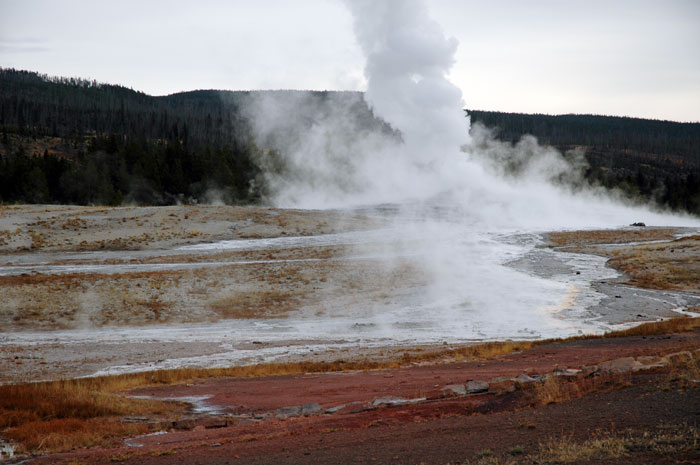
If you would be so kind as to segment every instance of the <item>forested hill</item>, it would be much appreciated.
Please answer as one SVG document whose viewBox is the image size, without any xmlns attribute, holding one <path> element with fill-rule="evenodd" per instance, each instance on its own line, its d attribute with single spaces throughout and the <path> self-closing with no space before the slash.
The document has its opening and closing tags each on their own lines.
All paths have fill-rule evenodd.
<svg viewBox="0 0 700 465">
<path fill-rule="evenodd" d="M 266 105 L 287 112 L 291 124 L 282 130 L 299 130 L 310 126 L 329 113 L 343 111 L 356 129 L 390 131 L 387 125 L 375 118 L 359 92 L 237 91 L 202 90 L 155 97 L 120 86 L 75 78 L 59 78 L 11 69 L 0 69 L 0 158 L 0 202 L 40 202 L 120 204 L 125 201 L 141 204 L 210 201 L 209 194 L 213 192 L 225 202 L 248 203 L 259 201 L 266 191 L 260 166 L 274 166 L 276 154 L 269 140 L 259 141 L 251 127 L 252 108 L 260 108 Z"/>
<path fill-rule="evenodd" d="M 567 114 L 563 115 L 524 114 L 469 110 L 468 113 L 473 121 L 478 121 L 488 127 L 497 128 L 500 140 L 516 141 L 526 134 L 535 135 L 542 144 L 557 146 L 569 146 L 578 145 L 605 149 L 626 150 L 667 155 L 694 165 L 700 165 L 700 123 L 685 123 L 624 117 Z"/>
<path fill-rule="evenodd" d="M 660 204 L 700 214 L 700 123 L 685 123 L 624 117 L 592 115 L 558 115 L 526 114 L 467 110 L 472 122 L 478 122 L 494 130 L 499 139 L 516 143 L 524 135 L 534 135 L 541 144 L 554 146 L 563 152 L 575 148 L 583 149 L 590 167 L 585 175 L 589 181 L 611 188 L 619 188 L 629 196 L 655 201 Z"/>
<path fill-rule="evenodd" d="M 0 69 L 0 202 L 103 204 L 158 204 L 211 201 L 213 191 L 219 200 L 232 203 L 256 203 L 267 193 L 262 169 L 285 169 L 276 149 L 315 124 L 342 115 L 343 124 L 353 132 L 376 131 L 394 134 L 388 125 L 375 117 L 359 92 L 278 91 L 230 91 L 202 90 L 155 97 L 120 86 L 75 78 L 57 78 L 26 71 Z M 700 213 L 700 124 L 586 115 L 529 115 L 469 110 L 470 119 L 495 128 L 500 139 L 516 142 L 523 134 L 533 134 L 544 144 L 553 145 L 565 151 L 576 146 L 584 148 L 591 168 L 585 173 L 590 182 L 621 189 L 630 196 L 650 199 L 671 207 Z M 260 116 L 260 109 L 273 110 L 275 130 L 264 138 L 253 130 L 252 119 Z"/>
</svg>

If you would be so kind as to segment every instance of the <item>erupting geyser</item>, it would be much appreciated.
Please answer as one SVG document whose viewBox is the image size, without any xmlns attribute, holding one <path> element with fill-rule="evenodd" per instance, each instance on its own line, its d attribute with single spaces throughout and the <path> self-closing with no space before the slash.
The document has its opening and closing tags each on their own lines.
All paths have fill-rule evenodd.
<svg viewBox="0 0 700 465">
<path fill-rule="evenodd" d="M 680 225 L 697 223 L 692 219 L 653 212 L 647 208 L 626 206 L 604 191 L 576 182 L 557 184 L 551 180 L 580 180 L 581 157 L 569 161 L 554 149 L 539 146 L 533 137 L 513 146 L 499 142 L 483 127 L 470 128 L 463 110 L 462 92 L 447 79 L 458 43 L 446 36 L 419 0 L 393 1 L 349 0 L 345 3 L 353 16 L 355 36 L 365 56 L 366 100 L 375 114 L 389 123 L 399 134 L 365 133 L 337 114 L 318 119 L 309 131 L 297 130 L 295 139 L 279 146 L 289 165 L 291 176 L 270 175 L 274 204 L 306 208 L 347 208 L 390 205 L 393 236 L 386 239 L 385 265 L 390 269 L 409 256 L 413 264 L 422 268 L 428 287 L 387 304 L 374 303 L 371 308 L 341 310 L 342 315 L 370 323 L 390 337 L 423 336 L 427 339 L 441 335 L 459 338 L 533 337 L 568 334 L 597 328 L 594 315 L 586 310 L 602 297 L 590 287 L 590 279 L 601 278 L 602 259 L 579 260 L 576 278 L 545 271 L 539 277 L 516 270 L 506 264 L 530 255 L 539 240 L 536 233 L 548 230 L 623 226 L 643 218 L 649 223 Z M 255 108 L 258 134 L 273 132 L 280 117 L 271 106 L 260 105 Z M 499 162 L 518 163 L 518 176 L 504 177 Z M 574 265 L 563 264 L 563 269 L 573 270 Z M 531 260 L 544 260 L 540 253 Z M 380 216 L 386 207 L 375 210 Z"/>
</svg>

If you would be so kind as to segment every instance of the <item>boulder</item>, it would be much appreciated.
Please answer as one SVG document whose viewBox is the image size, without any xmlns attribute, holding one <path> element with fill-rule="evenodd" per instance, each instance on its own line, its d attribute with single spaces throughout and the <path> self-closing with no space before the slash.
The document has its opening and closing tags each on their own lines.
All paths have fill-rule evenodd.
<svg viewBox="0 0 700 465">
<path fill-rule="evenodd" d="M 303 405 L 301 409 L 301 415 L 306 416 L 308 416 L 320 413 L 322 410 L 322 406 L 318 403 L 313 402 L 315 403 L 308 403 Z"/>
<path fill-rule="evenodd" d="M 467 394 L 467 390 L 465 386 L 466 385 L 458 384 L 451 384 L 453 385 L 448 385 L 443 388 L 442 390 L 457 396 L 462 396 Z"/>
<path fill-rule="evenodd" d="M 373 406 L 388 405 L 400 405 L 405 404 L 409 402 L 409 400 L 399 397 L 389 396 L 384 397 L 375 398 L 372 403 Z"/>
<path fill-rule="evenodd" d="M 516 383 L 514 379 L 502 377 L 498 377 L 491 380 L 489 384 L 488 393 L 501 394 L 516 391 Z"/>
<path fill-rule="evenodd" d="M 338 413 L 342 414 L 351 413 L 355 413 L 363 411 L 367 409 L 367 405 L 359 401 L 355 401 L 350 403 L 341 405 L 327 409 L 324 413 Z"/>
<path fill-rule="evenodd" d="M 484 381 L 478 380 L 471 380 L 466 383 L 465 389 L 467 393 L 471 394 L 482 393 L 489 391 L 489 383 Z"/>
<path fill-rule="evenodd" d="M 290 406 L 288 407 L 284 407 L 278 408 L 275 412 L 275 417 L 278 419 L 286 419 L 291 417 L 300 416 L 302 413 L 302 406 Z"/>
<path fill-rule="evenodd" d="M 581 368 L 581 372 L 582 376 L 586 377 L 590 377 L 599 375 L 600 369 L 598 365 L 592 365 L 588 366 L 582 366 Z"/>
<path fill-rule="evenodd" d="M 625 357 L 617 359 L 600 363 L 599 366 L 601 372 L 613 374 L 628 373 L 633 371 L 643 365 L 632 357 Z"/>
<path fill-rule="evenodd" d="M 515 378 L 516 382 L 520 384 L 526 384 L 533 383 L 537 381 L 536 379 L 526 374 L 522 374 Z"/>
<path fill-rule="evenodd" d="M 581 372 L 582 374 L 582 370 L 566 368 L 556 368 L 553 372 L 554 377 L 555 376 L 572 377 L 577 377 Z"/>
<path fill-rule="evenodd" d="M 637 367 L 633 370 L 635 371 L 646 370 L 658 368 L 662 368 L 665 366 L 662 359 L 656 356 L 641 356 L 636 359 L 641 365 Z"/>
</svg>

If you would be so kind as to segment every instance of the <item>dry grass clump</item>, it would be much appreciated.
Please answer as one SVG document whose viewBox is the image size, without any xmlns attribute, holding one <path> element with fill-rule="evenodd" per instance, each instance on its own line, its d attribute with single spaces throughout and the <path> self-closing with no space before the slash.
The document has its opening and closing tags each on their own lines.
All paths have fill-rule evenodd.
<svg viewBox="0 0 700 465">
<path fill-rule="evenodd" d="M 301 299 L 311 291 L 301 289 L 279 290 L 275 289 L 261 290 L 237 291 L 227 295 L 220 296 L 209 303 L 209 307 L 220 317 L 229 319 L 242 318 L 277 318 L 285 316 L 289 311 L 300 307 Z"/>
<path fill-rule="evenodd" d="M 412 363 L 429 362 L 444 359 L 458 361 L 487 359 L 520 351 L 529 349 L 540 343 L 539 341 L 508 341 L 504 342 L 489 342 L 473 345 L 461 347 L 454 349 L 427 351 L 421 351 L 414 353 L 404 352 L 401 358 L 402 363 Z"/>
<path fill-rule="evenodd" d="M 684 424 L 676 425 L 661 424 L 652 430 L 641 432 L 627 430 L 620 433 L 608 433 L 598 432 L 592 438 L 585 441 L 577 441 L 570 435 L 540 443 L 535 451 L 522 455 L 516 460 L 509 456 L 528 452 L 519 446 L 499 454 L 490 450 L 478 452 L 474 460 L 465 460 L 461 465 L 513 465 L 521 463 L 536 464 L 605 463 L 609 460 L 622 459 L 629 463 L 635 463 L 635 453 L 643 453 L 648 459 L 649 455 L 666 458 L 689 454 L 694 455 L 700 443 L 700 431 L 697 427 Z M 512 452 L 518 450 L 518 454 Z"/>
<path fill-rule="evenodd" d="M 700 431 L 696 426 L 680 425 L 661 425 L 654 430 L 641 433 L 627 432 L 620 435 L 604 435 L 579 443 L 575 442 L 570 438 L 563 438 L 540 445 L 540 451 L 534 459 L 537 463 L 555 464 L 587 462 L 627 456 L 635 452 L 643 452 L 656 454 L 667 457 L 696 450 L 700 441 Z"/>
<path fill-rule="evenodd" d="M 570 463 L 582 461 L 598 460 L 606 458 L 617 458 L 623 456 L 627 450 L 625 446 L 629 443 L 625 438 L 615 437 L 605 437 L 588 440 L 582 443 L 577 443 L 568 438 L 563 438 L 549 442 L 540 446 L 540 455 L 545 463 Z"/>
<path fill-rule="evenodd" d="M 651 230 L 615 231 L 600 231 L 553 233 L 549 235 L 550 241 L 558 245 L 571 246 L 564 250 L 573 252 L 598 254 L 609 258 L 608 264 L 626 274 L 629 279 L 628 284 L 646 288 L 668 290 L 680 290 L 700 293 L 700 235 L 694 235 L 658 243 L 652 243 L 613 247 L 587 247 L 596 244 L 608 244 L 628 242 L 623 238 L 630 238 L 630 234 L 639 233 L 649 233 L 647 237 L 633 237 L 633 240 L 673 239 L 673 229 L 652 229 Z M 655 237 L 658 233 L 667 237 Z M 595 235 L 601 233 L 600 237 Z"/>
<path fill-rule="evenodd" d="M 551 376 L 545 379 L 543 383 L 537 384 L 532 392 L 532 405 L 537 406 L 542 406 L 566 401 L 582 397 L 587 393 L 611 390 L 621 388 L 630 384 L 630 379 L 629 374 L 609 374 L 592 377 L 570 379 L 565 377 L 557 376 Z"/>
<path fill-rule="evenodd" d="M 700 318 L 680 317 L 662 321 L 645 323 L 625 330 L 613 331 L 600 335 L 593 335 L 575 336 L 563 339 L 552 339 L 533 341 L 518 341 L 490 342 L 452 349 L 413 353 L 404 353 L 401 360 L 405 363 L 434 361 L 442 359 L 455 360 L 474 360 L 487 359 L 533 348 L 542 345 L 550 344 L 556 342 L 563 342 L 590 339 L 662 335 L 686 332 L 700 329 Z M 700 313 L 700 307 L 692 307 L 688 311 Z"/>
<path fill-rule="evenodd" d="M 671 289 L 695 292 L 700 292 L 700 236 L 689 236 L 668 243 L 640 245 L 610 252 L 603 251 L 599 252 L 612 258 L 607 262 L 615 268 L 621 270 L 629 276 L 629 283 L 641 287 L 657 289 Z"/>
<path fill-rule="evenodd" d="M 680 317 L 657 322 L 651 322 L 623 330 L 606 333 L 603 337 L 618 337 L 641 336 L 651 336 L 686 332 L 700 329 L 700 318 Z M 700 307 L 692 307 L 687 310 L 691 312 L 700 313 Z"/>
<path fill-rule="evenodd" d="M 0 430 L 3 436 L 17 442 L 23 450 L 31 453 L 67 451 L 78 447 L 107 446 L 114 444 L 117 439 L 152 431 L 155 426 L 121 422 L 123 416 L 171 416 L 184 410 L 182 404 L 124 397 L 116 392 L 140 386 L 160 384 L 173 384 L 202 378 L 221 377 L 257 377 L 318 372 L 371 369 L 397 367 L 399 363 L 383 364 L 369 361 L 347 362 L 339 361 L 324 363 L 308 363 L 270 364 L 214 369 L 182 369 L 128 374 L 113 376 L 0 386 Z"/>
<path fill-rule="evenodd" d="M 43 421 L 28 422 L 2 432 L 4 436 L 21 445 L 22 449 L 33 454 L 51 452 L 64 452 L 78 448 L 100 446 L 106 447 L 117 445 L 123 438 L 146 433 L 152 430 L 148 425 L 122 422 L 117 418 L 106 418 L 78 419 L 71 418 Z"/>
<path fill-rule="evenodd" d="M 700 360 L 696 357 L 678 357 L 677 359 L 671 360 L 670 369 L 665 382 L 661 387 L 666 390 L 671 389 L 700 389 Z"/>
<path fill-rule="evenodd" d="M 122 423 L 119 418 L 125 415 L 160 415 L 171 414 L 181 409 L 178 404 L 138 399 L 131 399 L 96 388 L 96 383 L 89 380 L 77 380 L 0 386 L 0 427 L 3 436 L 17 442 L 27 451 L 33 453 L 49 451 L 64 451 L 79 447 L 111 444 L 114 439 L 149 431 L 150 427 L 143 424 Z"/>
<path fill-rule="evenodd" d="M 679 317 L 661 321 L 645 323 L 628 329 L 612 331 L 599 335 L 590 335 L 574 336 L 562 339 L 552 339 L 536 341 L 531 342 L 532 347 L 540 345 L 589 339 L 613 338 L 624 337 L 655 336 L 682 333 L 700 329 L 700 318 L 684 317 Z M 700 307 L 692 307 L 687 310 L 700 313 Z"/>
<path fill-rule="evenodd" d="M 640 228 L 642 229 L 619 230 L 602 230 L 553 232 L 548 234 L 547 237 L 555 246 L 570 246 L 600 244 L 620 244 L 630 242 L 634 242 L 658 240 L 672 239 L 677 230 L 670 228 Z"/>
</svg>

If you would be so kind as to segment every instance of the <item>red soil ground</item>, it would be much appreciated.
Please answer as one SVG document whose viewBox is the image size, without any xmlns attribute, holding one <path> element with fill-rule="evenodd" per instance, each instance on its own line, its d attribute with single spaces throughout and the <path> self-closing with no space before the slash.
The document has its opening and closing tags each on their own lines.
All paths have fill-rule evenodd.
<svg viewBox="0 0 700 465">
<path fill-rule="evenodd" d="M 649 432 L 665 425 L 698 425 L 700 421 L 700 391 L 696 388 L 668 389 L 668 367 L 641 371 L 608 378 L 573 377 L 563 382 L 590 388 L 593 392 L 578 399 L 537 407 L 533 388 L 522 388 L 515 391 L 464 396 L 443 396 L 443 386 L 526 374 L 548 374 L 559 368 L 578 368 L 617 358 L 659 355 L 700 348 L 700 331 L 680 335 L 594 339 L 544 345 L 530 350 L 485 361 L 419 366 L 380 371 L 286 376 L 250 379 L 209 379 L 190 384 L 136 389 L 128 394 L 161 397 L 210 396 L 205 402 L 219 407 L 232 416 L 195 415 L 179 424 L 195 428 L 135 439 L 130 443 L 143 445 L 106 450 L 92 449 L 37 459 L 41 463 L 72 462 L 76 463 L 219 464 L 306 463 L 310 464 L 399 463 L 445 464 L 456 461 L 474 460 L 479 452 L 487 450 L 504 459 L 529 461 L 527 454 L 536 451 L 540 444 L 557 437 L 582 442 L 593 435 L 626 431 Z M 586 463 L 700 463 L 699 447 L 669 457 L 652 450 L 631 451 L 626 457 Z M 342 411 L 281 419 L 275 417 L 278 408 L 319 403 L 324 409 L 357 402 Z M 389 396 L 409 399 L 427 396 L 428 400 L 413 404 L 371 407 L 372 400 Z M 521 459 L 510 453 L 524 451 Z"/>
</svg>

